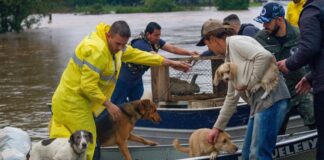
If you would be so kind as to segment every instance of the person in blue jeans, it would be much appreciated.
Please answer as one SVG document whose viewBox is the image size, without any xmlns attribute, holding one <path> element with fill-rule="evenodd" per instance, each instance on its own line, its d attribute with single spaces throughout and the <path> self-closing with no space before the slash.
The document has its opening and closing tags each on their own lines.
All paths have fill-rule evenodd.
<svg viewBox="0 0 324 160">
<path fill-rule="evenodd" d="M 235 63 L 237 66 L 237 80 L 234 80 L 228 83 L 227 94 L 223 105 L 215 123 L 211 130 L 207 136 L 208 142 L 212 144 L 217 140 L 220 131 L 224 131 L 229 121 L 236 110 L 236 107 L 240 97 L 250 105 L 250 115 L 248 123 L 247 130 L 242 151 L 242 160 L 253 160 L 257 159 L 262 160 L 272 160 L 272 153 L 275 147 L 277 135 L 288 110 L 288 102 L 290 95 L 282 75 L 279 75 L 279 81 L 276 87 L 274 87 L 270 93 L 265 99 L 260 99 L 264 92 L 262 87 L 247 96 L 245 90 L 251 91 L 254 86 L 259 83 L 267 70 L 274 57 L 270 52 L 263 48 L 261 44 L 257 42 L 254 38 L 246 36 L 236 35 L 234 29 L 218 20 L 210 19 L 203 24 L 203 36 L 198 44 L 199 45 L 207 45 L 208 49 L 225 57 L 225 62 Z M 238 90 L 239 94 L 235 94 Z"/>
<path fill-rule="evenodd" d="M 111 98 L 111 102 L 115 104 L 121 104 L 132 101 L 140 99 L 142 97 L 144 90 L 143 82 L 142 78 L 144 74 L 149 68 L 149 66 L 142 65 L 131 63 L 124 63 L 123 61 L 117 82 L 116 87 Z M 146 27 L 145 31 L 136 37 L 131 41 L 131 47 L 139 49 L 145 51 L 157 53 L 159 49 L 172 53 L 180 55 L 194 56 L 199 54 L 197 52 L 191 51 L 186 50 L 165 42 L 164 40 L 160 38 L 161 34 L 161 27 L 158 23 L 154 22 L 150 22 Z"/>
</svg>

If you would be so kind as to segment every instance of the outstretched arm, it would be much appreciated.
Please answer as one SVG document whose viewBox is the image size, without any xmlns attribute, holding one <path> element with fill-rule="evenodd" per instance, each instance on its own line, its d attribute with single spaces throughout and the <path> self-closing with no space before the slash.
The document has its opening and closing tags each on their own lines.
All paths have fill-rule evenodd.
<svg viewBox="0 0 324 160">
<path fill-rule="evenodd" d="M 199 54 L 198 52 L 194 51 L 189 51 L 185 49 L 177 47 L 171 44 L 167 43 L 164 45 L 163 45 L 162 49 L 171 53 L 172 53 L 180 55 L 196 56 L 200 55 Z"/>
<path fill-rule="evenodd" d="M 166 66 L 170 66 L 175 69 L 178 70 L 185 72 L 186 72 L 191 68 L 190 64 L 187 63 L 183 61 L 176 61 L 165 58 L 164 57 L 162 64 Z"/>
</svg>

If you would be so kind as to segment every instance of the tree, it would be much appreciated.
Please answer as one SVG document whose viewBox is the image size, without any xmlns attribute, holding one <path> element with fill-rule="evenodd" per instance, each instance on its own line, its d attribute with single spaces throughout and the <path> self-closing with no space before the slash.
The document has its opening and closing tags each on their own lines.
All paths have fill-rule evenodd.
<svg viewBox="0 0 324 160">
<path fill-rule="evenodd" d="M 145 6 L 156 12 L 159 12 L 172 11 L 172 10 L 175 6 L 175 2 L 172 0 L 144 0 L 144 6 Z"/>
<path fill-rule="evenodd" d="M 249 6 L 249 0 L 214 0 L 216 6 L 218 6 L 218 10 L 247 10 Z"/>
<path fill-rule="evenodd" d="M 28 28 L 35 24 L 39 23 L 40 19 L 45 16 L 49 14 L 51 9 L 53 6 L 54 2 L 50 0 L 1 0 L 0 3 L 0 33 L 9 32 L 13 32 L 13 31 L 17 32 L 21 31 L 25 28 L 24 27 Z"/>
</svg>

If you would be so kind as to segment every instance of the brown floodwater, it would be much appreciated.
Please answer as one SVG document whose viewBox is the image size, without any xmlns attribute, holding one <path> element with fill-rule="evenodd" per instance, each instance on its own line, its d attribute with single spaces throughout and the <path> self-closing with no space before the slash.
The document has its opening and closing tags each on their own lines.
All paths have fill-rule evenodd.
<svg viewBox="0 0 324 160">
<path fill-rule="evenodd" d="M 48 132 L 47 125 L 50 117 L 50 113 L 46 103 L 51 102 L 51 97 L 59 81 L 61 74 L 74 50 L 79 41 L 90 32 L 94 30 L 96 25 L 100 22 L 105 22 L 109 24 L 117 20 L 124 20 L 129 23 L 133 36 L 141 32 L 151 20 L 157 22 L 162 26 L 162 38 L 168 42 L 190 50 L 195 50 L 199 52 L 206 50 L 206 47 L 196 47 L 195 44 L 199 39 L 201 26 L 203 22 L 210 18 L 216 18 L 221 20 L 229 14 L 234 13 L 230 11 L 224 12 L 217 11 L 211 8 L 200 11 L 161 13 L 118 14 L 92 15 L 54 14 L 52 23 L 48 24 L 46 18 L 37 29 L 28 30 L 21 33 L 10 33 L 0 34 L 0 128 L 7 126 L 12 126 L 25 129 L 34 140 L 48 137 Z M 252 23 L 260 27 L 262 26 L 253 21 L 253 18 L 257 16 L 261 10 L 261 7 L 255 7 L 245 11 L 234 11 L 240 17 L 242 22 Z M 146 74 L 144 80 L 145 88 L 150 88 L 150 75 Z M 165 56 L 171 56 L 173 55 L 162 52 Z"/>
</svg>

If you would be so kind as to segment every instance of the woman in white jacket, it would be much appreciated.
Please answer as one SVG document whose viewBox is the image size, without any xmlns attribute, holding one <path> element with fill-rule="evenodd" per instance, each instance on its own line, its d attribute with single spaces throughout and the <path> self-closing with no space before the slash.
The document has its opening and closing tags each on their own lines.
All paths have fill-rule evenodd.
<svg viewBox="0 0 324 160">
<path fill-rule="evenodd" d="M 224 130 L 228 122 L 235 111 L 237 103 L 240 97 L 244 99 L 251 107 L 250 115 L 244 145 L 242 151 L 242 156 L 244 160 L 253 159 L 269 160 L 272 159 L 272 152 L 275 147 L 276 138 L 285 116 L 287 112 L 288 99 L 291 97 L 282 77 L 280 74 L 280 79 L 278 84 L 265 99 L 259 99 L 265 91 L 261 88 L 247 97 L 244 92 L 239 92 L 239 96 L 236 97 L 235 90 L 241 91 L 248 90 L 261 81 L 262 77 L 268 68 L 273 58 L 270 52 L 263 48 L 257 41 L 250 37 L 234 35 L 235 33 L 233 29 L 228 26 L 224 26 L 220 21 L 211 19 L 204 23 L 202 30 L 203 32 L 203 36 L 197 46 L 207 45 L 210 50 L 225 57 L 225 62 L 231 62 L 237 64 L 238 66 L 237 76 L 238 82 L 228 83 L 228 89 L 224 104 L 216 121 L 211 131 L 208 135 L 209 143 L 214 143 L 220 130 Z"/>
</svg>

